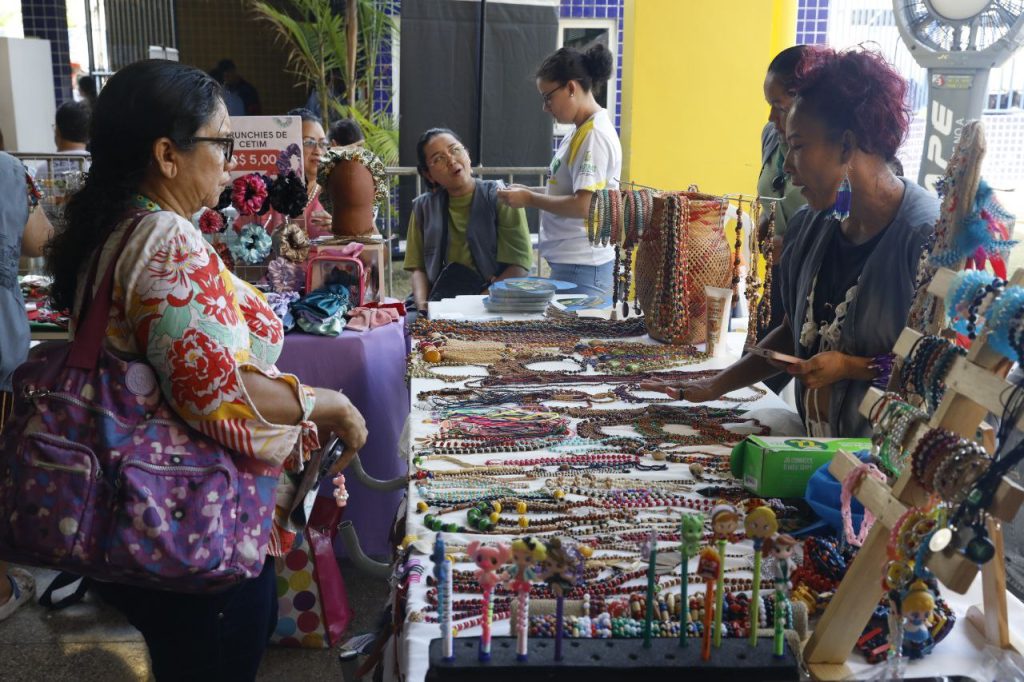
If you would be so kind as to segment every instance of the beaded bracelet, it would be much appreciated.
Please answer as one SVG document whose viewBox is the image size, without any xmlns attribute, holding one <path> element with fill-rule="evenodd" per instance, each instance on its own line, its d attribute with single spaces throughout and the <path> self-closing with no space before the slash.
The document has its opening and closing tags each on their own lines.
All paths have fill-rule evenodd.
<svg viewBox="0 0 1024 682">
<path fill-rule="evenodd" d="M 852 546 L 861 547 L 875 520 L 873 512 L 865 506 L 861 526 L 857 534 L 853 533 L 851 503 L 854 490 L 867 475 L 882 482 L 888 481 L 885 474 L 872 464 L 862 463 L 850 472 L 842 481 L 840 502 L 844 533 L 847 540 Z"/>
<path fill-rule="evenodd" d="M 987 309 L 984 305 L 987 300 L 991 297 L 998 298 L 1007 283 L 998 277 L 995 277 L 977 292 L 968 307 L 968 320 L 967 325 L 968 337 L 973 340 L 977 335 L 977 324 L 980 318 L 984 317 Z"/>
<path fill-rule="evenodd" d="M 605 190 L 600 193 L 601 203 L 601 220 L 599 232 L 599 244 L 602 246 L 607 246 L 610 239 L 612 221 L 613 221 L 611 198 L 612 190 Z"/>
<path fill-rule="evenodd" d="M 948 430 L 936 428 L 930 430 L 919 440 L 912 456 L 912 471 L 919 484 L 928 492 L 934 492 L 934 487 L 932 483 L 935 467 L 943 461 L 940 453 L 944 453 L 949 448 L 954 446 L 961 439 L 958 435 Z"/>
<path fill-rule="evenodd" d="M 618 189 L 609 190 L 609 197 L 611 201 L 612 214 L 610 241 L 617 246 L 620 244 L 623 228 L 622 195 Z"/>
<path fill-rule="evenodd" d="M 944 397 L 946 389 L 945 380 L 958 357 L 965 357 L 967 353 L 966 349 L 947 343 L 930 373 L 931 380 L 924 395 L 931 412 L 936 410 Z"/>
<path fill-rule="evenodd" d="M 592 193 L 586 223 L 588 240 L 591 245 L 596 245 L 597 227 L 599 218 L 598 217 L 601 201 L 599 195 L 604 190 L 599 190 Z"/>
</svg>

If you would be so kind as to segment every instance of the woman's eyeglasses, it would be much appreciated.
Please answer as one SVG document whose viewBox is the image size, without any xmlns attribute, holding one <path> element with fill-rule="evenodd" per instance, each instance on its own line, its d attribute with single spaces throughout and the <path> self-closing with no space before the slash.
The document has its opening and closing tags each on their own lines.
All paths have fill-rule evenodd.
<svg viewBox="0 0 1024 682">
<path fill-rule="evenodd" d="M 207 142 L 220 145 L 223 150 L 225 162 L 230 162 L 232 158 L 234 145 L 234 138 L 230 137 L 192 137 L 185 141 L 189 144 L 197 142 Z"/>
<path fill-rule="evenodd" d="M 567 83 L 562 84 L 552 89 L 545 93 L 542 93 L 542 98 L 544 106 L 550 106 L 551 101 L 551 97 L 558 91 L 566 87 Z"/>
<path fill-rule="evenodd" d="M 330 143 L 325 139 L 319 140 L 309 137 L 304 137 L 302 140 L 303 147 L 308 148 L 316 147 L 323 151 L 327 151 L 330 147 Z"/>
<path fill-rule="evenodd" d="M 442 163 L 449 165 L 455 160 L 461 157 L 466 151 L 465 147 L 459 144 L 455 144 L 450 146 L 446 152 L 439 152 L 433 155 L 429 162 L 432 167 L 439 167 Z"/>
</svg>

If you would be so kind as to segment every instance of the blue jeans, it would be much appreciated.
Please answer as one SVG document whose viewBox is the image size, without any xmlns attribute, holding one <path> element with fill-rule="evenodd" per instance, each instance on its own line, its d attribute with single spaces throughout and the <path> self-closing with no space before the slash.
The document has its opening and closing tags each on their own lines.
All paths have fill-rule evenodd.
<svg viewBox="0 0 1024 682">
<path fill-rule="evenodd" d="M 558 294 L 576 293 L 603 297 L 607 305 L 611 305 L 612 279 L 614 260 L 601 265 L 562 264 L 548 262 L 551 271 L 550 278 L 556 280 L 570 282 L 576 285 L 574 289 L 558 291 Z"/>
</svg>

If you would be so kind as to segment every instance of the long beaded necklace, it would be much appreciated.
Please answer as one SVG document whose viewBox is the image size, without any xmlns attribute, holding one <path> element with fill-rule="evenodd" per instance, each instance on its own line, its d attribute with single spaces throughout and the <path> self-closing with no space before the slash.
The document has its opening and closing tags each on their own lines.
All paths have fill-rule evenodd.
<svg viewBox="0 0 1024 682">
<path fill-rule="evenodd" d="M 570 352 L 583 357 L 584 365 L 604 374 L 634 373 L 666 368 L 683 363 L 701 362 L 707 358 L 707 354 L 700 352 L 692 345 L 658 345 L 633 342 L 617 342 L 613 344 L 600 341 L 590 341 L 577 344 L 571 348 L 563 347 L 563 352 Z"/>
<path fill-rule="evenodd" d="M 762 247 L 762 251 L 765 261 L 765 275 L 762 293 L 757 305 L 757 313 L 754 324 L 759 334 L 767 329 L 771 322 L 772 308 L 771 300 L 773 283 L 772 278 L 772 272 L 774 264 L 774 243 L 776 219 L 777 202 L 773 202 L 767 225 L 765 241 Z"/>
<path fill-rule="evenodd" d="M 446 388 L 420 392 L 417 396 L 418 400 L 427 402 L 435 412 L 444 414 L 448 410 L 463 407 L 478 407 L 504 405 L 532 406 L 548 402 L 568 402 L 583 403 L 588 406 L 600 403 L 614 402 L 617 398 L 616 394 L 611 392 L 591 393 L 575 389 L 539 390 L 521 391 L 494 389 Z"/>
<path fill-rule="evenodd" d="M 724 444 L 741 440 L 738 436 L 724 428 L 725 423 L 748 422 L 761 426 L 756 420 L 742 417 L 737 410 L 699 406 L 680 408 L 658 405 L 636 410 L 587 410 L 580 408 L 568 408 L 564 412 L 572 417 L 581 419 L 576 428 L 578 435 L 587 438 L 610 438 L 604 429 L 614 426 L 630 426 L 650 444 L 669 442 L 690 445 Z M 672 433 L 665 430 L 666 424 L 682 424 L 697 432 L 691 435 Z"/>
<path fill-rule="evenodd" d="M 741 270 L 742 235 L 743 231 L 742 210 L 742 199 L 737 203 L 736 216 L 733 269 L 732 284 L 734 300 L 738 299 L 739 295 L 740 274 Z"/>
<path fill-rule="evenodd" d="M 759 329 L 758 323 L 759 301 L 759 296 L 763 297 L 767 295 L 761 293 L 762 283 L 759 276 L 759 263 L 762 253 L 761 243 L 757 231 L 760 218 L 760 204 L 756 200 L 751 203 L 751 220 L 750 255 L 746 278 L 745 296 L 748 308 L 748 331 L 746 341 L 746 345 L 756 345 Z M 770 244 L 768 249 L 770 253 Z"/>
<path fill-rule="evenodd" d="M 411 330 L 413 337 L 429 339 L 438 334 L 445 338 L 504 341 L 514 337 L 517 343 L 546 344 L 574 344 L 583 338 L 597 339 L 638 337 L 646 334 L 646 327 L 642 318 L 632 318 L 620 321 L 609 321 L 592 318 L 566 317 L 541 321 L 504 321 L 476 322 L 417 319 Z"/>
</svg>

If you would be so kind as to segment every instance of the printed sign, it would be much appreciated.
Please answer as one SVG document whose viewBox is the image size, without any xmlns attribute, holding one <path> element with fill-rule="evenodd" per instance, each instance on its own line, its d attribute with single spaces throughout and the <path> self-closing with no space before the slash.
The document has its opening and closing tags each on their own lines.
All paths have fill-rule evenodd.
<svg viewBox="0 0 1024 682">
<path fill-rule="evenodd" d="M 302 135 L 301 119 L 297 116 L 231 116 L 232 135 L 235 141 L 233 158 L 236 166 L 231 175 L 235 177 L 254 172 L 276 176 L 291 170 L 303 178 Z"/>
</svg>

